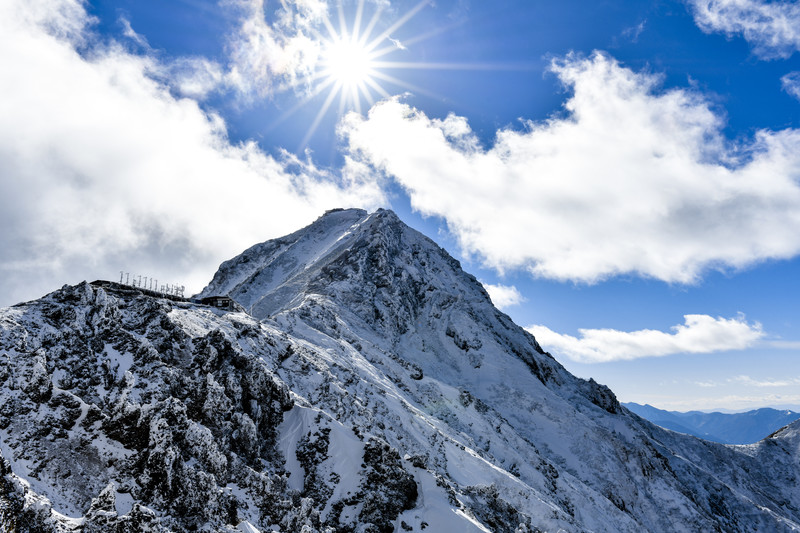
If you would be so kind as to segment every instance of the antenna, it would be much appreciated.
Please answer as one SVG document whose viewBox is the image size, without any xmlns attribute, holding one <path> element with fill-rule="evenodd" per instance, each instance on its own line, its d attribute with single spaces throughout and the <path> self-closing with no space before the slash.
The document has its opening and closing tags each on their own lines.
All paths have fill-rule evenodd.
<svg viewBox="0 0 800 533">
<path fill-rule="evenodd" d="M 185 298 L 185 286 L 174 283 L 159 284 L 158 279 L 144 275 L 134 274 L 120 270 L 120 284 L 160 293 L 167 296 L 172 296 L 180 298 Z"/>
</svg>

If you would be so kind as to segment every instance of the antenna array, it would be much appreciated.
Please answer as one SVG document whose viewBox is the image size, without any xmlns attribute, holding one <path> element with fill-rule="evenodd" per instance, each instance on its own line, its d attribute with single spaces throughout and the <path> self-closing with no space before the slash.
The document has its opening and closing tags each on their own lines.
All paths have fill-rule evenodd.
<svg viewBox="0 0 800 533">
<path fill-rule="evenodd" d="M 128 272 L 120 271 L 120 284 L 151 291 L 156 292 L 160 294 L 182 298 L 185 298 L 185 286 L 176 284 L 159 284 L 156 278 L 139 275 L 132 275 Z"/>
</svg>

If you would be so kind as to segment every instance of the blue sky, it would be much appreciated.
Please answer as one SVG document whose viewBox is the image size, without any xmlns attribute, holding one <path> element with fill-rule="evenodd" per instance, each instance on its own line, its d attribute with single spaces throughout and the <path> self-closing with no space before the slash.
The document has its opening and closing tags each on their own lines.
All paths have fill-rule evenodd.
<svg viewBox="0 0 800 533">
<path fill-rule="evenodd" d="M 0 224 L 0 304 L 8 305 L 84 279 L 115 278 L 121 270 L 186 285 L 189 293 L 203 288 L 218 264 L 252 244 L 293 231 L 334 206 L 387 207 L 445 247 L 487 286 L 497 303 L 574 373 L 608 384 L 622 399 L 678 410 L 800 405 L 800 313 L 797 306 L 800 281 L 800 7 L 796 2 L 746 0 L 624 1 L 503 1 L 299 0 L 143 1 L 11 0 L 0 7 L 0 46 L 5 72 L 0 82 Z"/>
</svg>

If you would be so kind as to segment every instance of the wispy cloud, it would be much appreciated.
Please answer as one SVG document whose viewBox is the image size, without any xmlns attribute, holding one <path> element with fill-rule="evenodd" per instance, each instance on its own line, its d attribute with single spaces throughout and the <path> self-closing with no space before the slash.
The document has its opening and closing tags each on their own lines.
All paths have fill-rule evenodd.
<svg viewBox="0 0 800 533">
<path fill-rule="evenodd" d="M 397 49 L 402 50 L 407 50 L 406 46 L 404 46 L 402 42 L 396 39 L 390 38 L 392 37 L 388 37 L 388 39 Z"/>
<path fill-rule="evenodd" d="M 482 283 L 495 306 L 499 309 L 505 309 L 512 306 L 518 305 L 526 301 L 524 297 L 515 286 L 508 286 L 500 284 L 495 285 L 486 283 Z"/>
<path fill-rule="evenodd" d="M 275 157 L 262 151 L 255 143 L 230 143 L 223 118 L 203 110 L 194 99 L 175 96 L 170 80 L 160 79 L 168 69 L 151 55 L 135 54 L 112 42 L 92 49 L 91 20 L 79 0 L 48 2 L 21 0 L 0 3 L 0 56 L 4 57 L 0 91 L 8 105 L 0 106 L 0 244 L 0 293 L 5 304 L 43 294 L 63 283 L 116 275 L 121 268 L 189 284 L 192 291 L 202 288 L 220 262 L 254 243 L 291 231 L 311 221 L 325 209 L 345 205 L 377 206 L 384 201 L 380 186 L 353 164 L 346 166 L 341 177 L 316 167 L 313 162 L 283 153 Z"/>
<path fill-rule="evenodd" d="M 577 362 L 594 363 L 662 356 L 680 353 L 708 353 L 747 348 L 763 336 L 762 326 L 757 323 L 748 323 L 743 316 L 730 319 L 705 315 L 684 315 L 685 323 L 671 328 L 673 332 L 669 333 L 657 330 L 643 330 L 627 332 L 610 329 L 579 329 L 580 338 L 554 332 L 545 326 L 535 325 L 527 328 L 545 349 L 567 357 Z"/>
<path fill-rule="evenodd" d="M 144 36 L 138 33 L 133 29 L 129 20 L 124 17 L 119 18 L 119 23 L 123 29 L 123 35 L 129 39 L 133 41 L 138 45 L 149 49 L 149 44 Z"/>
<path fill-rule="evenodd" d="M 134 30 L 129 20 L 123 16 L 118 21 L 123 29 L 123 36 L 132 41 L 141 49 L 141 58 L 148 58 L 145 71 L 148 76 L 170 88 L 178 95 L 200 100 L 205 99 L 209 94 L 222 88 L 226 85 L 227 74 L 219 63 L 200 56 L 188 56 L 170 57 L 154 59 L 161 54 L 151 48 L 146 38 Z"/>
<path fill-rule="evenodd" d="M 321 32 L 329 10 L 327 0 L 288 0 L 280 3 L 280 8 L 274 9 L 268 7 L 263 0 L 222 0 L 222 5 L 237 22 L 227 38 L 227 60 L 221 64 L 202 57 L 185 57 L 174 59 L 163 59 L 153 66 L 160 70 L 152 73 L 183 96 L 202 98 L 216 90 L 234 90 L 245 100 L 269 96 L 279 91 L 292 90 L 300 92 L 310 90 L 314 73 L 322 54 Z M 121 17 L 119 21 L 123 29 L 123 35 L 134 42 L 149 53 L 153 52 L 144 36 L 136 32 L 128 19 Z"/>
<path fill-rule="evenodd" d="M 635 43 L 644 30 L 646 26 L 647 20 L 645 19 L 638 24 L 632 27 L 626 28 L 622 33 L 623 37 L 628 39 Z"/>
<path fill-rule="evenodd" d="M 783 90 L 794 97 L 800 100 L 800 71 L 796 71 L 788 73 L 781 78 L 782 86 Z"/>
<path fill-rule="evenodd" d="M 396 98 L 372 107 L 367 118 L 350 114 L 340 129 L 353 156 L 394 178 L 409 194 L 413 208 L 425 214 L 443 216 L 466 252 L 480 255 L 487 265 L 498 269 L 527 268 L 537 277 L 592 282 L 629 272 L 670 282 L 693 283 L 709 268 L 743 267 L 768 258 L 791 258 L 800 252 L 800 187 L 795 179 L 800 169 L 800 130 L 759 131 L 751 142 L 729 145 L 722 132 L 724 122 L 699 92 L 688 90 L 659 91 L 659 76 L 631 71 L 604 53 L 596 53 L 587 58 L 571 55 L 553 62 L 552 70 L 573 93 L 564 106 L 566 113 L 542 122 L 526 122 L 526 131 L 499 130 L 493 147 L 484 150 L 463 116 L 432 119 Z"/>
<path fill-rule="evenodd" d="M 226 74 L 220 64 L 202 57 L 179 57 L 160 64 L 161 72 L 152 74 L 160 74 L 159 80 L 172 87 L 177 94 L 197 100 L 201 100 L 224 86 L 226 82 Z"/>
<path fill-rule="evenodd" d="M 781 349 L 796 350 L 800 350 L 800 341 L 773 340 L 768 343 L 769 346 L 773 348 Z"/>
<path fill-rule="evenodd" d="M 741 34 L 754 48 L 755 53 L 766 59 L 791 56 L 795 51 L 800 50 L 800 3 L 792 1 L 730 0 L 690 0 L 695 21 L 704 32 L 722 32 L 729 36 Z"/>
<path fill-rule="evenodd" d="M 728 381 L 732 383 L 753 387 L 766 388 L 775 388 L 795 386 L 800 384 L 800 378 L 786 379 L 754 379 L 746 375 L 740 375 L 729 379 Z"/>
<path fill-rule="evenodd" d="M 695 385 L 704 388 L 713 388 L 718 386 L 717 382 L 706 380 L 708 381 L 696 381 L 691 383 Z"/>
<path fill-rule="evenodd" d="M 240 21 L 237 30 L 232 33 L 228 41 L 230 65 L 225 82 L 245 95 L 267 95 L 282 88 L 298 86 L 311 77 L 321 57 L 322 49 L 318 29 L 328 11 L 328 3 L 323 0 L 290 0 L 282 2 L 273 20 L 267 20 L 264 0 L 225 0 L 225 5 L 236 12 Z"/>
</svg>

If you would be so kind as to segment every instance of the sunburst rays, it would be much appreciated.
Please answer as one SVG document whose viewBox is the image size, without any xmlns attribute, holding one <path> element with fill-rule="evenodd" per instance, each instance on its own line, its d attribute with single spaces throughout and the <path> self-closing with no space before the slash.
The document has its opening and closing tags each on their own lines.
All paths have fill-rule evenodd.
<svg viewBox="0 0 800 533">
<path fill-rule="evenodd" d="M 358 0 L 354 13 L 347 14 L 342 0 L 337 0 L 336 23 L 325 12 L 318 27 L 309 29 L 319 48 L 318 59 L 309 74 L 284 87 L 283 91 L 293 91 L 301 97 L 270 126 L 275 127 L 303 108 L 318 100 L 322 101 L 297 150 L 305 149 L 323 121 L 338 100 L 338 115 L 353 111 L 360 113 L 374 104 L 378 99 L 391 97 L 388 87 L 397 95 L 397 89 L 436 98 L 441 97 L 428 88 L 421 87 L 388 72 L 392 70 L 507 70 L 508 66 L 468 63 L 406 61 L 407 47 L 429 39 L 448 30 L 451 26 L 444 26 L 428 32 L 406 37 L 401 41 L 394 38 L 408 22 L 427 6 L 433 5 L 433 0 L 421 0 L 392 23 L 379 30 L 381 19 L 387 12 L 382 4 L 376 6 L 369 20 L 365 23 L 366 0 Z"/>
<path fill-rule="evenodd" d="M 302 98 L 280 116 L 279 121 L 284 120 L 324 94 L 324 98 L 301 143 L 301 149 L 306 147 L 326 115 L 338 100 L 338 115 L 350 111 L 361 113 L 365 105 L 370 108 L 378 99 L 391 97 L 383 84 L 387 83 L 405 90 L 426 92 L 422 89 L 381 71 L 393 64 L 391 54 L 405 50 L 404 46 L 391 36 L 429 4 L 432 0 L 422 0 L 386 28 L 376 31 L 384 10 L 383 6 L 378 5 L 365 25 L 365 0 L 359 0 L 354 14 L 349 19 L 341 1 L 337 4 L 337 24 L 326 14 L 322 20 L 322 28 L 313 32 L 314 37 L 321 47 L 320 59 L 312 73 L 286 88 L 296 90 L 303 86 L 306 90 Z M 410 38 L 416 42 L 420 38 Z"/>
</svg>

